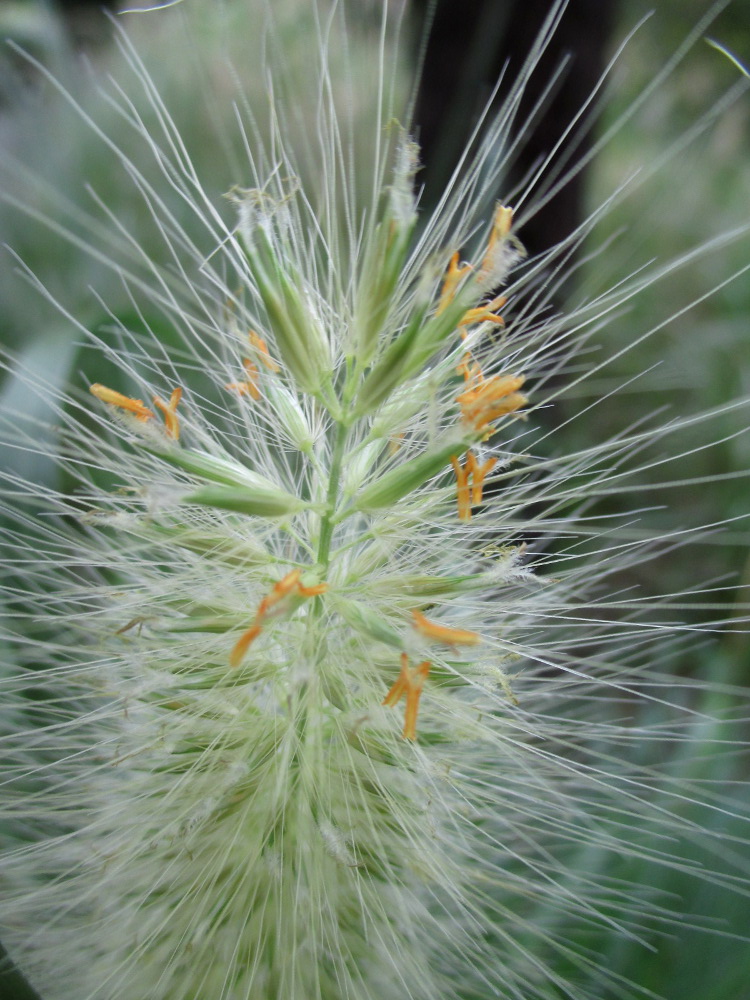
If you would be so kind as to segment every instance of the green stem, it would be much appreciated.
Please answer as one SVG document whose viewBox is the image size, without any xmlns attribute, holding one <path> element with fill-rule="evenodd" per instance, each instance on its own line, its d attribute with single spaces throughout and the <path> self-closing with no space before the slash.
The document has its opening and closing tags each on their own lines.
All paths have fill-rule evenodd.
<svg viewBox="0 0 750 1000">
<path fill-rule="evenodd" d="M 340 485 L 341 471 L 348 426 L 345 422 L 338 422 L 336 437 L 330 470 L 329 481 L 326 499 L 327 509 L 321 520 L 320 536 L 317 557 L 317 562 L 324 570 L 328 567 L 330 559 L 330 550 L 334 524 L 333 515 Z"/>
</svg>

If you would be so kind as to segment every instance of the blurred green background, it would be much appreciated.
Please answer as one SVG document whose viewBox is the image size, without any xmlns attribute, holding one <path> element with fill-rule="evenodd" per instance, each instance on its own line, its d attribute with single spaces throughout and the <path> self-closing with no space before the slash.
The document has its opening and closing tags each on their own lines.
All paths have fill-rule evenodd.
<svg viewBox="0 0 750 1000">
<path fill-rule="evenodd" d="M 737 95 L 694 142 L 682 148 L 682 137 L 742 78 L 729 59 L 699 39 L 665 83 L 609 139 L 586 174 L 585 200 L 591 210 L 639 170 L 634 192 L 611 209 L 584 250 L 585 261 L 564 292 L 575 303 L 594 297 L 645 262 L 665 263 L 750 222 L 750 95 Z M 0 56 L 0 236 L 86 329 L 106 337 L 114 318 L 135 330 L 143 325 L 118 276 L 103 260 L 109 253 L 124 253 L 137 275 L 140 264 L 126 244 L 117 245 L 86 213 L 95 208 L 87 183 L 155 260 L 167 259 L 167 249 L 116 159 L 78 119 L 38 69 L 7 48 Z M 560 928 L 625 979 L 668 1000 L 741 1000 L 750 996 L 747 897 L 730 889 L 732 880 L 750 869 L 746 821 L 726 814 L 748 812 L 733 783 L 747 780 L 746 765 L 733 748 L 717 744 L 711 722 L 696 720 L 694 746 L 679 747 L 666 765 L 675 779 L 691 782 L 698 800 L 716 795 L 725 813 L 685 803 L 685 816 L 706 829 L 695 843 L 674 846 L 695 864 L 718 874 L 714 882 L 694 879 L 677 867 L 639 870 L 635 860 L 592 857 L 590 848 L 568 861 L 593 875 L 649 886 L 686 914 L 685 925 L 658 938 L 658 952 L 589 926 Z M 750 396 L 750 272 L 719 288 L 750 262 L 747 233 L 697 257 L 639 295 L 604 327 L 597 339 L 617 359 L 561 401 L 555 417 L 564 419 L 612 390 L 615 405 L 597 408 L 591 422 L 572 420 L 566 434 L 570 448 L 603 438 L 664 407 L 664 420 Z M 690 430 L 680 441 L 690 457 L 648 471 L 632 493 L 614 493 L 600 508 L 605 514 L 625 511 L 641 493 L 650 506 L 648 530 L 728 523 L 724 529 L 649 563 L 625 582 L 646 596 L 669 593 L 704 580 L 715 590 L 675 613 L 692 623 L 724 618 L 729 622 L 705 636 L 692 633 L 659 668 L 715 685 L 714 694 L 692 693 L 693 707 L 708 714 L 731 713 L 750 677 L 750 643 L 743 631 L 750 595 L 750 440 L 747 410 L 734 409 Z M 253 77 L 254 58 L 239 58 L 247 43 L 230 15 L 204 18 L 201 31 L 171 36 L 131 22 L 155 79 L 202 176 L 217 196 L 245 179 L 229 96 L 234 84 L 222 54 L 231 42 L 236 64 L 245 67 L 244 89 L 264 101 L 263 82 Z M 21 369 L 54 388 L 83 377 L 118 387 L 119 374 L 111 364 L 104 368 L 75 325 L 18 275 L 15 259 L 5 251 L 0 271 L 0 339 L 13 356 L 0 387 L 0 402 L 6 413 L 29 412 L 41 421 L 48 419 L 43 403 L 32 404 Z M 133 132 L 93 85 L 110 73 L 130 87 L 136 78 L 112 43 L 112 28 L 97 12 L 78 9 L 72 22 L 52 3 L 6 0 L 0 7 L 0 32 L 36 56 L 97 121 L 104 121 L 149 175 L 146 151 L 130 145 Z M 597 134 L 601 136 L 622 117 L 707 9 L 702 0 L 659 0 L 657 13 L 638 30 L 614 68 Z M 750 7 L 742 0 L 720 12 L 708 33 L 750 63 Z M 39 482 L 60 485 L 50 459 L 4 451 L 0 462 Z M 289 59 L 304 58 L 305 16 L 284 0 L 281 45 L 288 45 Z M 640 0 L 620 0 L 611 48 L 651 9 Z M 101 249 L 101 259 L 77 251 L 41 218 L 47 215 Z M 207 235 L 176 198 L 168 204 L 199 247 L 211 250 Z M 0 979 L 1 1000 L 21 1000 L 30 995 L 10 972 Z M 596 995 L 596 982 L 573 968 L 559 970 Z M 624 350 L 647 329 L 662 327 L 632 350 Z M 740 720 L 729 735 L 747 739 L 748 731 Z M 654 489 L 653 483 L 687 479 L 685 484 Z M 716 935 L 691 928 L 694 921 L 713 927 Z M 659 928 L 646 926 L 642 936 L 655 939 Z"/>
</svg>

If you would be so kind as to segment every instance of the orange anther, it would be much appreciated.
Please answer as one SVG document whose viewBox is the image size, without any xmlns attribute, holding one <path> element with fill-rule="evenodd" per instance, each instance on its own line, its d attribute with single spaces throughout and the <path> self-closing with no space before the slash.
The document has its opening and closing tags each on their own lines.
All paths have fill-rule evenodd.
<svg viewBox="0 0 750 1000">
<path fill-rule="evenodd" d="M 294 569 L 274 585 L 271 592 L 262 600 L 258 608 L 257 616 L 262 618 L 268 611 L 268 610 L 297 588 L 302 573 L 301 569 Z"/>
<path fill-rule="evenodd" d="M 465 465 L 462 469 L 457 456 L 451 456 L 451 461 L 457 480 L 457 492 L 458 514 L 460 520 L 467 522 L 471 519 L 472 514 L 471 507 L 482 502 L 483 486 L 485 478 L 497 463 L 497 458 L 490 458 L 480 466 L 471 450 L 468 450 Z"/>
<path fill-rule="evenodd" d="M 265 367 L 274 372 L 280 372 L 280 365 L 271 357 L 266 343 L 264 339 L 260 337 L 257 333 L 251 330 L 249 333 L 249 338 L 252 345 L 258 352 L 259 359 Z"/>
<path fill-rule="evenodd" d="M 471 511 L 470 494 L 467 469 L 462 468 L 456 456 L 451 456 L 450 460 L 456 475 L 457 486 L 458 515 L 460 520 L 468 522 L 471 518 Z"/>
<path fill-rule="evenodd" d="M 153 412 L 145 406 L 142 400 L 128 397 L 114 390 L 112 390 L 100 384 L 94 384 L 90 386 L 90 391 L 95 397 L 104 402 L 132 413 L 138 420 L 147 421 L 155 416 Z"/>
<path fill-rule="evenodd" d="M 391 707 L 395 706 L 403 695 L 408 690 L 410 673 L 408 665 L 408 657 L 406 653 L 401 653 L 401 672 L 383 700 L 382 704 Z"/>
<path fill-rule="evenodd" d="M 404 739 L 416 740 L 416 726 L 419 703 L 424 682 L 429 673 L 430 667 L 429 661 L 422 661 L 410 675 L 410 687 L 406 694 L 406 705 L 402 735 Z"/>
<path fill-rule="evenodd" d="M 482 378 L 482 372 L 478 363 L 473 360 L 470 352 L 466 351 L 463 356 L 462 360 L 456 368 L 456 371 L 464 377 L 465 382 L 470 382 L 475 379 Z M 461 335 L 465 337 L 463 330 Z"/>
<path fill-rule="evenodd" d="M 165 404 L 159 397 L 155 396 L 153 398 L 154 405 L 161 410 L 164 416 L 166 432 L 169 437 L 175 440 L 179 439 L 179 420 L 176 414 L 176 408 L 180 401 L 182 396 L 182 389 L 178 387 L 171 392 L 169 403 Z"/>
<path fill-rule="evenodd" d="M 458 286 L 464 277 L 472 271 L 471 265 L 467 264 L 460 266 L 459 263 L 460 258 L 458 250 L 451 257 L 447 271 L 443 281 L 438 306 L 436 310 L 436 315 L 441 314 L 454 298 Z"/>
<path fill-rule="evenodd" d="M 261 632 L 261 624 L 255 624 L 244 632 L 231 651 L 229 659 L 230 667 L 234 668 L 238 667 L 250 646 L 255 639 Z"/>
<path fill-rule="evenodd" d="M 312 597 L 321 595 L 327 592 L 328 588 L 328 583 L 322 583 L 310 586 L 305 586 L 300 583 L 297 589 L 300 596 L 307 597 Z"/>
<path fill-rule="evenodd" d="M 465 313 L 459 322 L 459 327 L 464 327 L 470 325 L 484 322 L 488 322 L 503 326 L 505 321 L 502 316 L 492 311 L 501 308 L 507 303 L 507 297 L 500 295 L 495 298 L 488 303 L 469 310 Z"/>
<path fill-rule="evenodd" d="M 225 388 L 235 391 L 240 395 L 248 394 L 256 401 L 261 398 L 261 393 L 258 387 L 258 379 L 259 371 L 256 365 L 250 359 L 243 359 L 243 366 L 246 372 L 247 377 L 246 381 L 229 383 L 225 384 Z"/>
<path fill-rule="evenodd" d="M 230 665 L 235 668 L 241 661 L 251 644 L 261 631 L 266 617 L 271 609 L 286 597 L 295 594 L 300 597 L 305 598 L 318 596 L 328 591 L 328 585 L 323 583 L 306 586 L 299 582 L 303 571 L 299 568 L 291 571 L 275 584 L 269 594 L 261 600 L 256 611 L 254 623 L 240 638 L 235 645 L 230 655 Z"/>
<path fill-rule="evenodd" d="M 524 376 L 498 375 L 488 378 L 480 377 L 476 384 L 456 397 L 461 409 L 462 417 L 465 423 L 479 431 L 492 431 L 491 422 L 520 408 L 528 402 L 527 398 L 516 391 L 525 381 Z"/>
<path fill-rule="evenodd" d="M 446 644 L 450 646 L 459 645 L 474 645 L 481 642 L 481 636 L 477 633 L 471 631 L 445 626 L 427 619 L 416 609 L 411 612 L 414 621 L 414 625 L 417 631 L 428 639 Z"/>
<path fill-rule="evenodd" d="M 519 393 L 512 393 L 498 401 L 489 408 L 483 414 L 481 427 L 485 427 L 493 421 L 511 413 L 526 405 L 528 398 Z"/>
<path fill-rule="evenodd" d="M 477 505 L 482 502 L 484 480 L 489 472 L 494 468 L 497 463 L 498 459 L 495 457 L 489 459 L 480 466 L 475 461 L 472 471 L 472 504 Z"/>
<path fill-rule="evenodd" d="M 408 666 L 408 658 L 406 653 L 401 653 L 401 668 L 399 676 L 389 691 L 382 703 L 390 707 L 395 706 L 402 697 L 406 695 L 406 705 L 403 732 L 403 739 L 416 740 L 416 725 L 419 703 L 424 682 L 430 671 L 430 661 L 424 661 L 412 670 Z"/>
</svg>

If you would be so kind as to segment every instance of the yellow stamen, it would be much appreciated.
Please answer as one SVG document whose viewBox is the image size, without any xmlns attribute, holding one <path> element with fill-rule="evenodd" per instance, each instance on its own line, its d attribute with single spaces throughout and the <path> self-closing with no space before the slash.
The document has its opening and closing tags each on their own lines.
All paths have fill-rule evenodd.
<svg viewBox="0 0 750 1000">
<path fill-rule="evenodd" d="M 475 645 L 482 641 L 479 634 L 471 631 L 445 626 L 427 619 L 416 609 L 411 612 L 414 621 L 414 625 L 417 631 L 428 639 L 446 644 L 450 646 L 459 645 Z"/>
<path fill-rule="evenodd" d="M 466 351 L 463 356 L 462 360 L 456 368 L 456 372 L 463 375 L 465 382 L 470 382 L 478 378 L 482 379 L 482 372 L 478 363 L 473 360 L 470 352 Z M 461 335 L 465 337 L 463 330 Z"/>
<path fill-rule="evenodd" d="M 297 589 L 300 596 L 307 597 L 312 597 L 321 595 L 327 592 L 328 588 L 328 583 L 322 583 L 310 586 L 305 586 L 300 583 Z"/>
<path fill-rule="evenodd" d="M 302 571 L 299 569 L 294 569 L 274 585 L 271 592 L 262 600 L 258 608 L 257 617 L 259 618 L 265 615 L 271 607 L 275 605 L 298 587 Z"/>
<path fill-rule="evenodd" d="M 445 309 L 453 300 L 458 286 L 464 277 L 473 270 L 470 264 L 459 266 L 460 255 L 457 250 L 452 256 L 442 285 L 439 302 L 438 306 L 436 310 L 436 315 L 442 313 Z"/>
<path fill-rule="evenodd" d="M 471 509 L 468 473 L 466 469 L 462 468 L 456 456 L 451 456 L 450 460 L 456 475 L 457 483 L 457 492 L 458 514 L 460 520 L 467 522 L 471 519 Z"/>
<path fill-rule="evenodd" d="M 253 625 L 245 631 L 235 645 L 230 655 L 230 666 L 237 667 L 252 643 L 262 630 L 265 618 L 270 610 L 286 597 L 295 592 L 301 597 L 307 598 L 321 595 L 328 590 L 328 583 L 323 583 L 306 586 L 299 582 L 302 574 L 302 569 L 295 569 L 290 572 L 274 585 L 270 593 L 263 598 L 258 606 Z"/>
<path fill-rule="evenodd" d="M 430 667 L 429 661 L 423 661 L 412 673 L 410 679 L 411 685 L 406 694 L 406 705 L 402 735 L 404 739 L 416 740 L 416 726 L 419 703 L 424 682 L 429 673 Z"/>
<path fill-rule="evenodd" d="M 247 375 L 247 379 L 246 383 L 248 387 L 248 391 L 255 401 L 261 398 L 261 393 L 258 386 L 259 370 L 256 364 L 247 358 L 243 360 L 243 366 Z"/>
<path fill-rule="evenodd" d="M 100 384 L 94 384 L 90 386 L 90 392 L 98 399 L 110 405 L 118 407 L 134 414 L 136 418 L 142 421 L 146 421 L 156 416 L 153 412 L 145 406 L 142 400 L 128 397 L 114 390 L 112 390 Z"/>
<path fill-rule="evenodd" d="M 465 313 L 459 322 L 459 327 L 463 327 L 484 322 L 494 323 L 501 326 L 505 324 L 502 316 L 492 311 L 501 308 L 507 303 L 507 297 L 500 295 L 495 298 L 488 303 L 469 310 Z"/>
<path fill-rule="evenodd" d="M 261 632 L 261 624 L 255 624 L 244 632 L 231 651 L 229 659 L 230 667 L 237 668 L 241 662 L 250 646 Z"/>
<path fill-rule="evenodd" d="M 264 366 L 271 371 L 278 372 L 281 370 L 279 365 L 270 355 L 266 342 L 255 332 L 251 330 L 249 334 L 250 341 L 253 347 L 258 351 L 259 359 Z"/>
<path fill-rule="evenodd" d="M 406 653 L 402 653 L 400 658 L 401 660 L 401 671 L 398 678 L 391 687 L 383 701 L 382 704 L 391 707 L 395 706 L 409 687 L 409 678 L 408 657 Z"/>
<path fill-rule="evenodd" d="M 479 466 L 475 460 L 472 472 L 472 504 L 477 505 L 482 502 L 484 480 L 489 472 L 494 468 L 497 463 L 498 459 L 494 457 L 487 460 L 483 465 Z"/>
<path fill-rule="evenodd" d="M 225 383 L 225 388 L 235 391 L 240 395 L 248 394 L 256 401 L 261 398 L 261 393 L 258 387 L 259 368 L 249 359 L 243 359 L 243 364 L 248 378 L 242 382 Z"/>
<path fill-rule="evenodd" d="M 480 504 L 482 500 L 484 479 L 497 463 L 498 458 L 490 458 L 480 466 L 471 450 L 468 450 L 465 465 L 462 469 L 457 456 L 451 456 L 451 461 L 457 480 L 457 493 L 458 515 L 460 520 L 467 522 L 472 518 L 472 505 Z"/>
<path fill-rule="evenodd" d="M 528 398 L 519 393 L 512 393 L 499 401 L 484 412 L 483 417 L 484 422 L 482 426 L 486 426 L 496 419 L 514 412 L 528 403 Z"/>
<path fill-rule="evenodd" d="M 179 420 L 176 414 L 176 408 L 179 403 L 182 396 L 182 389 L 178 387 L 171 392 L 169 403 L 165 404 L 159 397 L 153 396 L 154 405 L 161 410 L 164 416 L 166 432 L 169 437 L 175 440 L 179 439 L 180 430 L 179 425 Z"/>
<path fill-rule="evenodd" d="M 528 402 L 527 398 L 516 391 L 525 381 L 525 376 L 497 375 L 489 378 L 479 377 L 476 385 L 455 397 L 460 406 L 464 422 L 479 431 L 491 430 L 491 422 L 520 408 Z"/>
<path fill-rule="evenodd" d="M 430 661 L 424 661 L 411 671 L 408 665 L 408 658 L 406 653 L 401 653 L 401 670 L 398 678 L 389 691 L 382 703 L 390 707 L 395 706 L 402 697 L 406 695 L 406 707 L 402 734 L 404 739 L 416 740 L 416 725 L 419 703 L 424 682 L 430 671 Z"/>
</svg>

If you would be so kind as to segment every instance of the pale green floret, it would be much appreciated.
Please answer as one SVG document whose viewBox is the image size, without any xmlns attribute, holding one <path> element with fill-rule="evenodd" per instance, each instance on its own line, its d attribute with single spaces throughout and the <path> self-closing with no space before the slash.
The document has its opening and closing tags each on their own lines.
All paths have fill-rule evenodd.
<svg viewBox="0 0 750 1000">
<path fill-rule="evenodd" d="M 487 574 L 472 574 L 460 576 L 441 576 L 422 574 L 410 574 L 384 577 L 378 580 L 374 587 L 384 593 L 402 593 L 408 598 L 448 596 L 485 588 L 488 583 Z"/>
<path fill-rule="evenodd" d="M 358 490 L 380 458 L 387 444 L 382 438 L 364 444 L 347 457 L 343 472 L 342 495 L 346 498 L 351 498 Z"/>
<path fill-rule="evenodd" d="M 256 254 L 248 249 L 248 256 L 256 283 L 266 310 L 269 326 L 273 333 L 283 362 L 303 390 L 314 394 L 319 391 L 324 378 L 330 376 L 331 366 L 328 348 L 323 334 L 316 319 L 298 291 L 299 279 L 284 272 L 275 255 L 272 245 L 263 229 L 260 228 L 255 246 L 260 248 Z"/>
<path fill-rule="evenodd" d="M 414 222 L 405 227 L 387 215 L 376 227 L 362 266 L 362 276 L 358 287 L 353 324 L 354 356 L 361 365 L 369 364 L 377 349 L 379 336 L 386 323 L 411 240 Z"/>
<path fill-rule="evenodd" d="M 249 268 L 266 311 L 269 328 L 273 333 L 281 359 L 300 387 L 308 393 L 317 394 L 330 378 L 332 368 L 329 345 L 311 304 L 306 296 L 304 278 L 295 270 L 289 254 L 280 255 L 274 244 L 272 214 L 258 207 L 263 196 L 260 192 L 244 192 L 244 201 L 240 201 L 242 222 L 240 227 Z"/>
<path fill-rule="evenodd" d="M 402 368 L 402 378 L 407 378 L 416 373 L 439 351 L 443 348 L 451 334 L 456 331 L 461 320 L 469 308 L 474 305 L 477 299 L 477 291 L 475 282 L 469 280 L 457 293 L 454 299 L 440 312 L 436 312 L 420 329 Z"/>
<path fill-rule="evenodd" d="M 391 398 L 387 400 L 372 419 L 370 434 L 371 439 L 388 438 L 402 431 L 412 417 L 423 410 L 435 393 L 436 381 L 435 373 L 430 372 L 423 378 L 414 380 L 407 385 L 401 386 L 392 393 Z"/>
<path fill-rule="evenodd" d="M 388 347 L 385 352 L 368 374 L 357 395 L 356 402 L 356 415 L 361 416 L 373 411 L 392 394 L 404 379 L 403 370 L 409 353 L 425 320 L 429 307 L 429 301 L 421 303 L 403 331 Z"/>
<path fill-rule="evenodd" d="M 159 536 L 166 536 L 170 544 L 198 554 L 210 556 L 211 560 L 229 566 L 244 568 L 251 566 L 268 564 L 273 558 L 263 547 L 249 540 L 228 535 L 217 531 L 187 528 L 166 528 L 154 524 L 151 528 Z"/>
<path fill-rule="evenodd" d="M 374 611 L 364 604 L 358 601 L 337 597 L 334 606 L 348 625 L 360 633 L 399 650 L 404 648 L 403 638 L 396 629 L 389 625 L 380 613 Z"/>
<path fill-rule="evenodd" d="M 352 334 L 354 356 L 361 365 L 367 365 L 376 353 L 380 336 L 387 322 L 397 287 L 404 267 L 417 218 L 416 205 L 413 190 L 413 178 L 418 166 L 418 146 L 402 136 L 396 158 L 393 183 L 388 192 L 385 210 L 370 239 L 362 262 L 356 296 Z"/>
<path fill-rule="evenodd" d="M 371 527 L 369 533 L 373 537 L 371 541 L 358 548 L 357 552 L 350 565 L 350 578 L 355 580 L 367 576 L 380 570 L 387 565 L 402 541 L 401 535 L 390 522 L 396 519 L 384 517 Z"/>
<path fill-rule="evenodd" d="M 212 617 L 193 616 L 192 614 L 184 618 L 168 620 L 160 624 L 160 628 L 164 631 L 174 633 L 196 632 L 222 634 L 242 628 L 246 621 L 246 616 L 241 618 L 236 615 L 232 617 L 223 615 Z"/>
<path fill-rule="evenodd" d="M 182 497 L 182 503 L 211 507 L 248 515 L 273 518 L 284 517 L 298 512 L 311 505 L 275 487 L 271 489 L 260 487 L 217 487 L 206 487 Z"/>
<path fill-rule="evenodd" d="M 303 411 L 294 395 L 276 379 L 270 377 L 264 384 L 264 395 L 275 412 L 280 426 L 297 449 L 305 454 L 310 454 L 314 441 L 313 434 Z"/>
<path fill-rule="evenodd" d="M 368 511 L 391 506 L 417 489 L 446 468 L 451 456 L 462 453 L 466 448 L 466 442 L 455 438 L 439 447 L 405 462 L 390 470 L 361 492 L 355 501 L 354 507 L 361 511 Z"/>
<path fill-rule="evenodd" d="M 274 484 L 269 480 L 255 473 L 241 464 L 230 459 L 219 458 L 205 453 L 177 447 L 161 450 L 146 446 L 145 450 L 156 455 L 175 467 L 190 474 L 222 485 L 265 489 L 274 488 Z"/>
<path fill-rule="evenodd" d="M 476 283 L 470 282 L 465 285 L 442 311 L 436 311 L 428 318 L 431 303 L 425 300 L 420 304 L 404 329 L 388 347 L 368 374 L 357 396 L 356 411 L 359 415 L 367 414 L 384 402 L 398 386 L 408 378 L 418 373 L 431 358 L 446 345 L 451 334 L 456 331 L 463 316 L 474 303 L 477 296 Z"/>
</svg>

